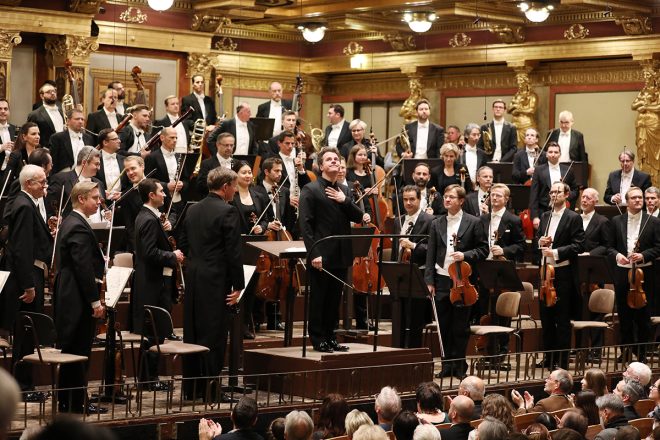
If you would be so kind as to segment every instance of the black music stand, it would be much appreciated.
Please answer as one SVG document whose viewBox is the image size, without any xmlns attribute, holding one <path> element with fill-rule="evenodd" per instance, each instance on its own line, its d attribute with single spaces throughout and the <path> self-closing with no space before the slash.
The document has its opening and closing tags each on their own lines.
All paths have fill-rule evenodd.
<svg viewBox="0 0 660 440">
<path fill-rule="evenodd" d="M 110 253 L 111 258 L 123 245 L 126 231 L 124 226 L 112 226 L 112 239 Z M 109 237 L 110 227 L 94 227 L 97 225 L 103 225 L 103 223 L 99 223 L 92 226 L 93 231 L 96 238 L 99 243 L 107 244 Z"/>
<path fill-rule="evenodd" d="M 519 184 L 509 184 L 508 187 L 511 193 L 510 199 L 511 201 L 511 206 L 517 214 L 518 213 L 529 208 L 529 203 L 530 193 L 531 187 Z"/>
<path fill-rule="evenodd" d="M 349 298 L 345 291 L 342 297 L 343 323 L 341 330 L 335 330 L 336 334 L 355 336 L 359 336 L 368 333 L 368 330 L 353 330 L 351 327 L 351 317 L 349 314 Z M 366 238 L 354 238 L 352 242 L 353 259 L 367 256 L 371 247 L 372 239 Z M 351 235 L 374 235 L 375 227 L 355 227 L 351 228 Z M 351 299 L 356 293 L 352 292 Z M 369 299 L 367 296 L 367 302 Z"/>
<path fill-rule="evenodd" d="M 430 169 L 429 171 L 432 171 L 436 169 L 440 169 L 443 167 L 443 163 L 442 159 L 437 158 L 425 159 L 411 159 L 404 159 L 402 162 L 402 174 L 404 185 L 410 184 L 414 183 L 412 176 L 414 170 L 419 163 L 425 163 L 429 165 Z"/>
<path fill-rule="evenodd" d="M 611 219 L 616 216 L 620 215 L 625 212 L 627 208 L 624 206 L 619 205 L 619 208 L 615 205 L 595 205 L 595 211 L 600 214 L 603 215 L 609 219 Z"/>
<path fill-rule="evenodd" d="M 589 163 L 585 161 L 574 161 L 571 170 L 575 178 L 575 182 L 578 188 L 584 188 L 588 187 L 589 167 Z M 570 166 L 572 162 L 561 162 L 564 164 Z"/>
<path fill-rule="evenodd" d="M 254 117 L 249 119 L 253 126 L 255 135 L 255 139 L 257 142 L 264 141 L 268 141 L 272 136 L 275 123 L 275 119 L 271 118 Z"/>
<path fill-rule="evenodd" d="M 392 338 L 394 347 L 409 348 L 410 340 L 410 329 L 412 321 L 412 299 L 426 299 L 429 295 L 429 291 L 424 279 L 422 272 L 416 264 L 412 263 L 383 262 L 383 267 L 382 274 L 389 289 L 392 300 Z M 401 343 L 400 336 L 401 321 L 401 301 L 406 300 L 405 335 L 403 346 Z"/>
<path fill-rule="evenodd" d="M 503 183 L 508 184 L 512 182 L 512 178 L 513 162 L 488 162 L 487 164 L 493 171 L 493 183 Z"/>
<path fill-rule="evenodd" d="M 580 283 L 593 284 L 612 284 L 614 279 L 612 273 L 611 266 L 608 262 L 606 256 L 579 255 L 577 260 L 578 270 L 578 280 Z"/>
<path fill-rule="evenodd" d="M 244 161 L 248 163 L 253 170 L 257 157 L 257 155 L 233 155 L 232 158 L 234 164 L 237 161 Z"/>
</svg>

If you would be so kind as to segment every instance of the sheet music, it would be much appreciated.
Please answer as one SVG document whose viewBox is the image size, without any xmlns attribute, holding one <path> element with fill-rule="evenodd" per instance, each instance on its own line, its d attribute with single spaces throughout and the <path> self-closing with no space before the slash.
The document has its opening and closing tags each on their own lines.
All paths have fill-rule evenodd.
<svg viewBox="0 0 660 440">
<path fill-rule="evenodd" d="M 293 253 L 306 252 L 306 248 L 304 247 L 291 247 L 284 249 L 285 254 L 286 253 Z"/>
<path fill-rule="evenodd" d="M 101 221 L 103 222 L 96 222 L 90 223 L 91 228 L 94 230 L 101 229 L 99 230 L 108 229 L 109 231 L 110 227 L 110 222 L 106 221 Z"/>
<path fill-rule="evenodd" d="M 124 289 L 133 270 L 132 268 L 114 266 L 110 268 L 106 274 L 106 306 L 113 308 L 115 307 Z"/>
<path fill-rule="evenodd" d="M 246 288 L 249 282 L 256 270 L 256 266 L 252 265 L 243 265 L 244 278 L 245 282 L 245 284 Z M 244 289 L 240 291 L 239 299 L 239 303 L 242 298 L 245 291 L 245 289 Z"/>
<path fill-rule="evenodd" d="M 0 271 L 0 292 L 2 292 L 9 276 L 11 272 L 7 271 Z"/>
</svg>

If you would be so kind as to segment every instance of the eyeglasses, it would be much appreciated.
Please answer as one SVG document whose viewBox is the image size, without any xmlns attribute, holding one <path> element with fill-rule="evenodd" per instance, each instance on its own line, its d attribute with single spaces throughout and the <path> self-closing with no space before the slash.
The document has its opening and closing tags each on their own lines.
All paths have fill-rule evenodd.
<svg viewBox="0 0 660 440">
<path fill-rule="evenodd" d="M 39 181 L 30 179 L 34 183 L 35 183 L 39 184 L 41 187 L 45 187 L 48 186 L 47 180 L 45 179 Z"/>
<path fill-rule="evenodd" d="M 453 195 L 444 195 L 443 198 L 446 199 L 450 200 L 457 199 L 458 199 L 458 197 Z"/>
<path fill-rule="evenodd" d="M 562 192 L 564 191 L 553 190 L 551 191 L 549 191 L 549 195 L 556 195 L 564 193 Z"/>
</svg>

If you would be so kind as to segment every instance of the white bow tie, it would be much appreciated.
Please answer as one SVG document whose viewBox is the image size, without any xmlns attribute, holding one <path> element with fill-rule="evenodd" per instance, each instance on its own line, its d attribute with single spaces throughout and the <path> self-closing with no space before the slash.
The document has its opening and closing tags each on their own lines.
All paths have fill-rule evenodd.
<svg viewBox="0 0 660 440">
<path fill-rule="evenodd" d="M 108 160 L 112 159 L 116 159 L 116 153 L 112 153 L 114 154 L 105 154 L 105 156 Z"/>
</svg>

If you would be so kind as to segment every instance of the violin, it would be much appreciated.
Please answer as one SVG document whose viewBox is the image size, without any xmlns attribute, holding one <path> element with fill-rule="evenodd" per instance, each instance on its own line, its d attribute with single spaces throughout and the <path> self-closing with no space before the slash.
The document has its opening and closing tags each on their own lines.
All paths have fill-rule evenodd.
<svg viewBox="0 0 660 440">
<path fill-rule="evenodd" d="M 643 289 L 644 277 L 644 273 L 641 268 L 637 267 L 636 263 L 632 262 L 631 267 L 628 272 L 629 290 L 627 296 L 627 305 L 632 309 L 639 309 L 647 305 L 647 300 L 645 292 Z M 639 239 L 637 239 L 634 248 L 633 252 L 638 253 L 640 248 Z"/>
<path fill-rule="evenodd" d="M 554 285 L 555 269 L 553 265 L 547 263 L 546 257 L 543 257 L 543 263 L 540 269 L 540 278 L 539 299 L 545 303 L 546 307 L 552 307 L 556 305 L 557 299 L 557 294 Z M 548 246 L 551 246 L 552 242 L 551 240 Z"/>
<path fill-rule="evenodd" d="M 448 269 L 449 275 L 454 286 L 450 288 L 450 299 L 451 303 L 459 307 L 474 305 L 478 299 L 478 293 L 475 287 L 471 283 L 469 279 L 472 273 L 471 266 L 465 261 L 457 261 L 450 264 Z M 452 237 L 452 246 L 456 249 L 460 242 L 455 232 Z"/>
<path fill-rule="evenodd" d="M 434 186 L 428 189 L 427 190 L 427 204 L 426 208 L 429 209 L 429 208 L 433 209 L 432 206 L 438 195 L 436 188 Z"/>
<path fill-rule="evenodd" d="M 461 166 L 460 170 L 459 168 L 459 177 L 461 184 L 461 185 L 465 190 L 465 186 L 467 175 L 467 170 L 464 166 Z"/>
<path fill-rule="evenodd" d="M 494 245 L 498 245 L 498 242 L 500 238 L 499 233 L 500 232 L 496 230 L 493 234 L 492 243 Z M 494 256 L 493 254 L 493 260 L 504 261 L 506 261 L 507 260 L 505 256 L 504 255 Z"/>
<path fill-rule="evenodd" d="M 412 255 L 412 249 L 404 248 L 400 251 L 399 258 L 399 262 L 402 263 L 409 263 L 411 259 Z M 414 222 L 410 221 L 404 235 L 410 235 L 414 226 Z"/>
<path fill-rule="evenodd" d="M 172 298 L 175 304 L 179 304 L 183 302 L 184 295 L 185 291 L 185 282 L 184 278 L 183 273 L 182 263 L 177 262 L 175 267 L 173 270 L 173 274 L 175 282 L 175 292 L 173 292 Z M 177 251 L 177 244 L 175 239 L 172 235 L 168 237 L 168 242 L 171 248 L 171 251 Z M 160 220 L 163 225 L 167 220 L 167 213 L 161 213 Z"/>
</svg>

